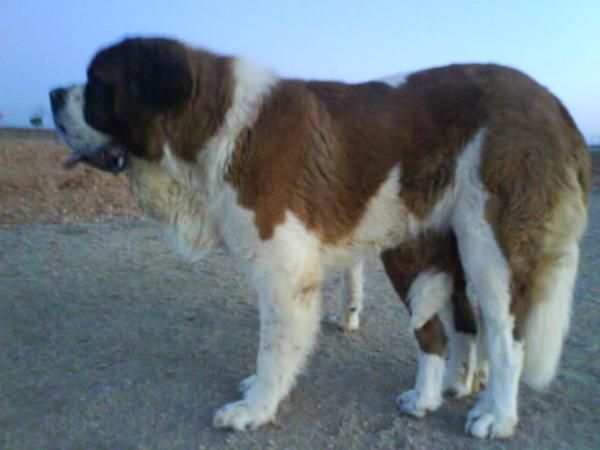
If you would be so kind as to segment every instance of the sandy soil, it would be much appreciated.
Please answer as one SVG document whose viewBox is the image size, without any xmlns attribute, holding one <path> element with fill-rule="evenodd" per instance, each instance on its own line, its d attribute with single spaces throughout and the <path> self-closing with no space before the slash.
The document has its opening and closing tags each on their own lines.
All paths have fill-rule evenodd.
<svg viewBox="0 0 600 450">
<path fill-rule="evenodd" d="M 448 400 L 436 414 L 419 421 L 398 415 L 393 400 L 398 393 L 411 387 L 415 370 L 414 345 L 408 329 L 407 315 L 395 297 L 377 261 L 368 264 L 366 304 L 361 330 L 347 335 L 325 325 L 310 364 L 290 397 L 282 403 L 277 424 L 241 435 L 210 429 L 213 410 L 237 397 L 236 384 L 253 371 L 259 325 L 253 295 L 227 255 L 220 252 L 193 266 L 178 260 L 163 243 L 161 231 L 154 223 L 139 217 L 123 179 L 83 169 L 68 173 L 59 168 L 67 150 L 49 136 L 0 136 L 0 449 L 327 449 L 499 449 L 600 449 L 599 391 L 600 373 L 599 305 L 600 301 L 600 192 L 592 194 L 590 225 L 583 243 L 572 330 L 567 343 L 562 370 L 549 391 L 538 393 L 522 387 L 520 401 L 521 422 L 514 439 L 504 442 L 482 442 L 466 437 L 462 430 L 466 414 L 474 400 Z M 325 287 L 325 311 L 336 309 L 337 286 L 331 282 Z"/>
<path fill-rule="evenodd" d="M 102 220 L 126 216 L 139 216 L 139 211 L 129 193 L 126 178 L 103 173 L 81 165 L 73 170 L 64 170 L 62 164 L 69 156 L 69 151 L 53 133 L 34 132 L 26 133 L 22 130 L 0 130 L 0 209 L 0 225 L 14 225 L 24 223 L 67 223 Z"/>
</svg>

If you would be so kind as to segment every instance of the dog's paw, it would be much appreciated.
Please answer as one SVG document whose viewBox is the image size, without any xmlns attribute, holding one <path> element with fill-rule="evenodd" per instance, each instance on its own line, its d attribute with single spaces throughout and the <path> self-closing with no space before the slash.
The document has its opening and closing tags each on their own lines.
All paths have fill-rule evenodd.
<svg viewBox="0 0 600 450">
<path fill-rule="evenodd" d="M 494 439 L 503 438 L 507 438 L 513 435 L 518 421 L 516 417 L 509 416 L 498 411 L 493 407 L 493 404 L 485 398 L 480 399 L 469 413 L 467 418 L 467 422 L 465 428 L 466 433 L 472 436 L 483 439 L 488 438 Z"/>
<path fill-rule="evenodd" d="M 346 310 L 343 315 L 340 321 L 339 325 L 342 330 L 347 332 L 350 331 L 354 331 L 358 329 L 360 325 L 360 319 L 359 315 L 360 313 L 358 309 L 353 307 Z"/>
<path fill-rule="evenodd" d="M 360 317 L 359 311 L 354 308 L 350 308 L 344 312 L 341 316 L 337 314 L 330 314 L 323 317 L 322 323 L 327 326 L 331 326 L 345 332 L 355 331 L 355 330 L 359 329 L 360 321 Z"/>
<path fill-rule="evenodd" d="M 436 398 L 436 396 L 425 396 L 421 395 L 414 389 L 412 389 L 403 393 L 396 398 L 396 403 L 400 411 L 405 414 L 420 418 L 424 417 L 428 412 L 432 412 L 438 409 L 442 402 L 441 398 Z"/>
<path fill-rule="evenodd" d="M 216 412 L 213 421 L 213 427 L 230 429 L 236 431 L 244 431 L 256 429 L 270 421 L 274 418 L 274 411 L 265 406 L 257 406 L 252 404 L 246 400 L 239 401 L 230 403 L 225 405 Z"/>
</svg>

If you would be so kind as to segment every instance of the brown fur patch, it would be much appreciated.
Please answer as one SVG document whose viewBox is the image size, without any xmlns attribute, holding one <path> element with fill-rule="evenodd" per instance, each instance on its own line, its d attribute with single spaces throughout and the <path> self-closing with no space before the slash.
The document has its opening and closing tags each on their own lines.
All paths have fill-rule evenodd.
<svg viewBox="0 0 600 450">
<path fill-rule="evenodd" d="M 415 74 L 402 87 L 394 88 L 376 82 L 357 85 L 327 82 L 282 81 L 264 104 L 255 126 L 245 133 L 235 154 L 228 176 L 240 194 L 239 203 L 255 212 L 257 226 L 263 239 L 271 237 L 274 227 L 284 220 L 286 210 L 290 210 L 325 242 L 334 244 L 350 234 L 360 221 L 367 204 L 393 168 L 400 163 L 402 170 L 402 186 L 399 195 L 413 214 L 420 218 L 426 217 L 451 183 L 455 161 L 459 151 L 485 120 L 481 88 L 470 81 L 466 67 L 453 66 Z"/>
<path fill-rule="evenodd" d="M 422 352 L 429 354 L 435 354 L 441 357 L 444 357 L 447 344 L 447 337 L 445 333 L 443 325 L 438 315 L 435 315 L 420 328 L 414 331 L 415 337 Z"/>
</svg>

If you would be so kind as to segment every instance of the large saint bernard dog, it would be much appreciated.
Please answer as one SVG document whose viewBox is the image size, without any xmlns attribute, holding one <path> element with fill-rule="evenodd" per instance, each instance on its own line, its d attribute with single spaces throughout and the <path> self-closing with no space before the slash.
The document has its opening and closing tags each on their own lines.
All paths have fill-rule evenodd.
<svg viewBox="0 0 600 450">
<path fill-rule="evenodd" d="M 69 165 L 82 160 L 104 170 L 128 173 L 134 195 L 147 213 L 166 225 L 178 251 L 192 260 L 223 244 L 237 260 L 259 293 L 260 341 L 255 374 L 241 382 L 242 398 L 217 410 L 213 425 L 238 430 L 252 429 L 271 421 L 312 351 L 320 323 L 320 288 L 325 272 L 346 269 L 352 286 L 360 288 L 360 263 L 367 254 L 380 254 L 392 283 L 408 305 L 419 348 L 416 386 L 398 397 L 400 410 L 419 417 L 440 407 L 444 386 L 463 396 L 474 391 L 473 336 L 478 325 L 482 328 L 489 369 L 487 384 L 467 418 L 466 431 L 476 437 L 504 438 L 513 434 L 517 421 L 517 401 L 520 377 L 536 388 L 546 386 L 555 374 L 567 330 L 578 261 L 578 242 L 585 228 L 590 187 L 590 162 L 587 148 L 571 116 L 557 98 L 523 73 L 496 65 L 454 65 L 414 73 L 398 86 L 379 82 L 355 84 L 280 79 L 271 72 L 242 59 L 219 56 L 166 39 L 128 39 L 100 51 L 89 65 L 87 83 L 50 92 L 55 124 L 73 150 Z M 358 316 L 347 320 L 347 328 L 356 327 Z M 447 371 L 445 358 L 446 346 L 451 352 Z"/>
</svg>

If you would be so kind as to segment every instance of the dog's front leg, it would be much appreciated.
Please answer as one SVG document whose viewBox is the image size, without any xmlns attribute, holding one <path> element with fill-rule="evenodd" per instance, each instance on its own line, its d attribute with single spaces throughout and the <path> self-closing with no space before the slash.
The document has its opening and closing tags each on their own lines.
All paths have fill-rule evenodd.
<svg viewBox="0 0 600 450">
<path fill-rule="evenodd" d="M 260 312 L 260 343 L 257 361 L 257 373 L 242 381 L 240 386 L 244 393 L 241 400 L 226 405 L 216 412 L 213 423 L 215 427 L 242 430 L 254 429 L 272 420 L 276 414 L 279 403 L 290 391 L 314 344 L 319 326 L 320 310 L 320 293 L 321 277 L 312 267 L 302 275 L 283 270 L 278 270 L 260 278 L 259 286 Z"/>
</svg>

